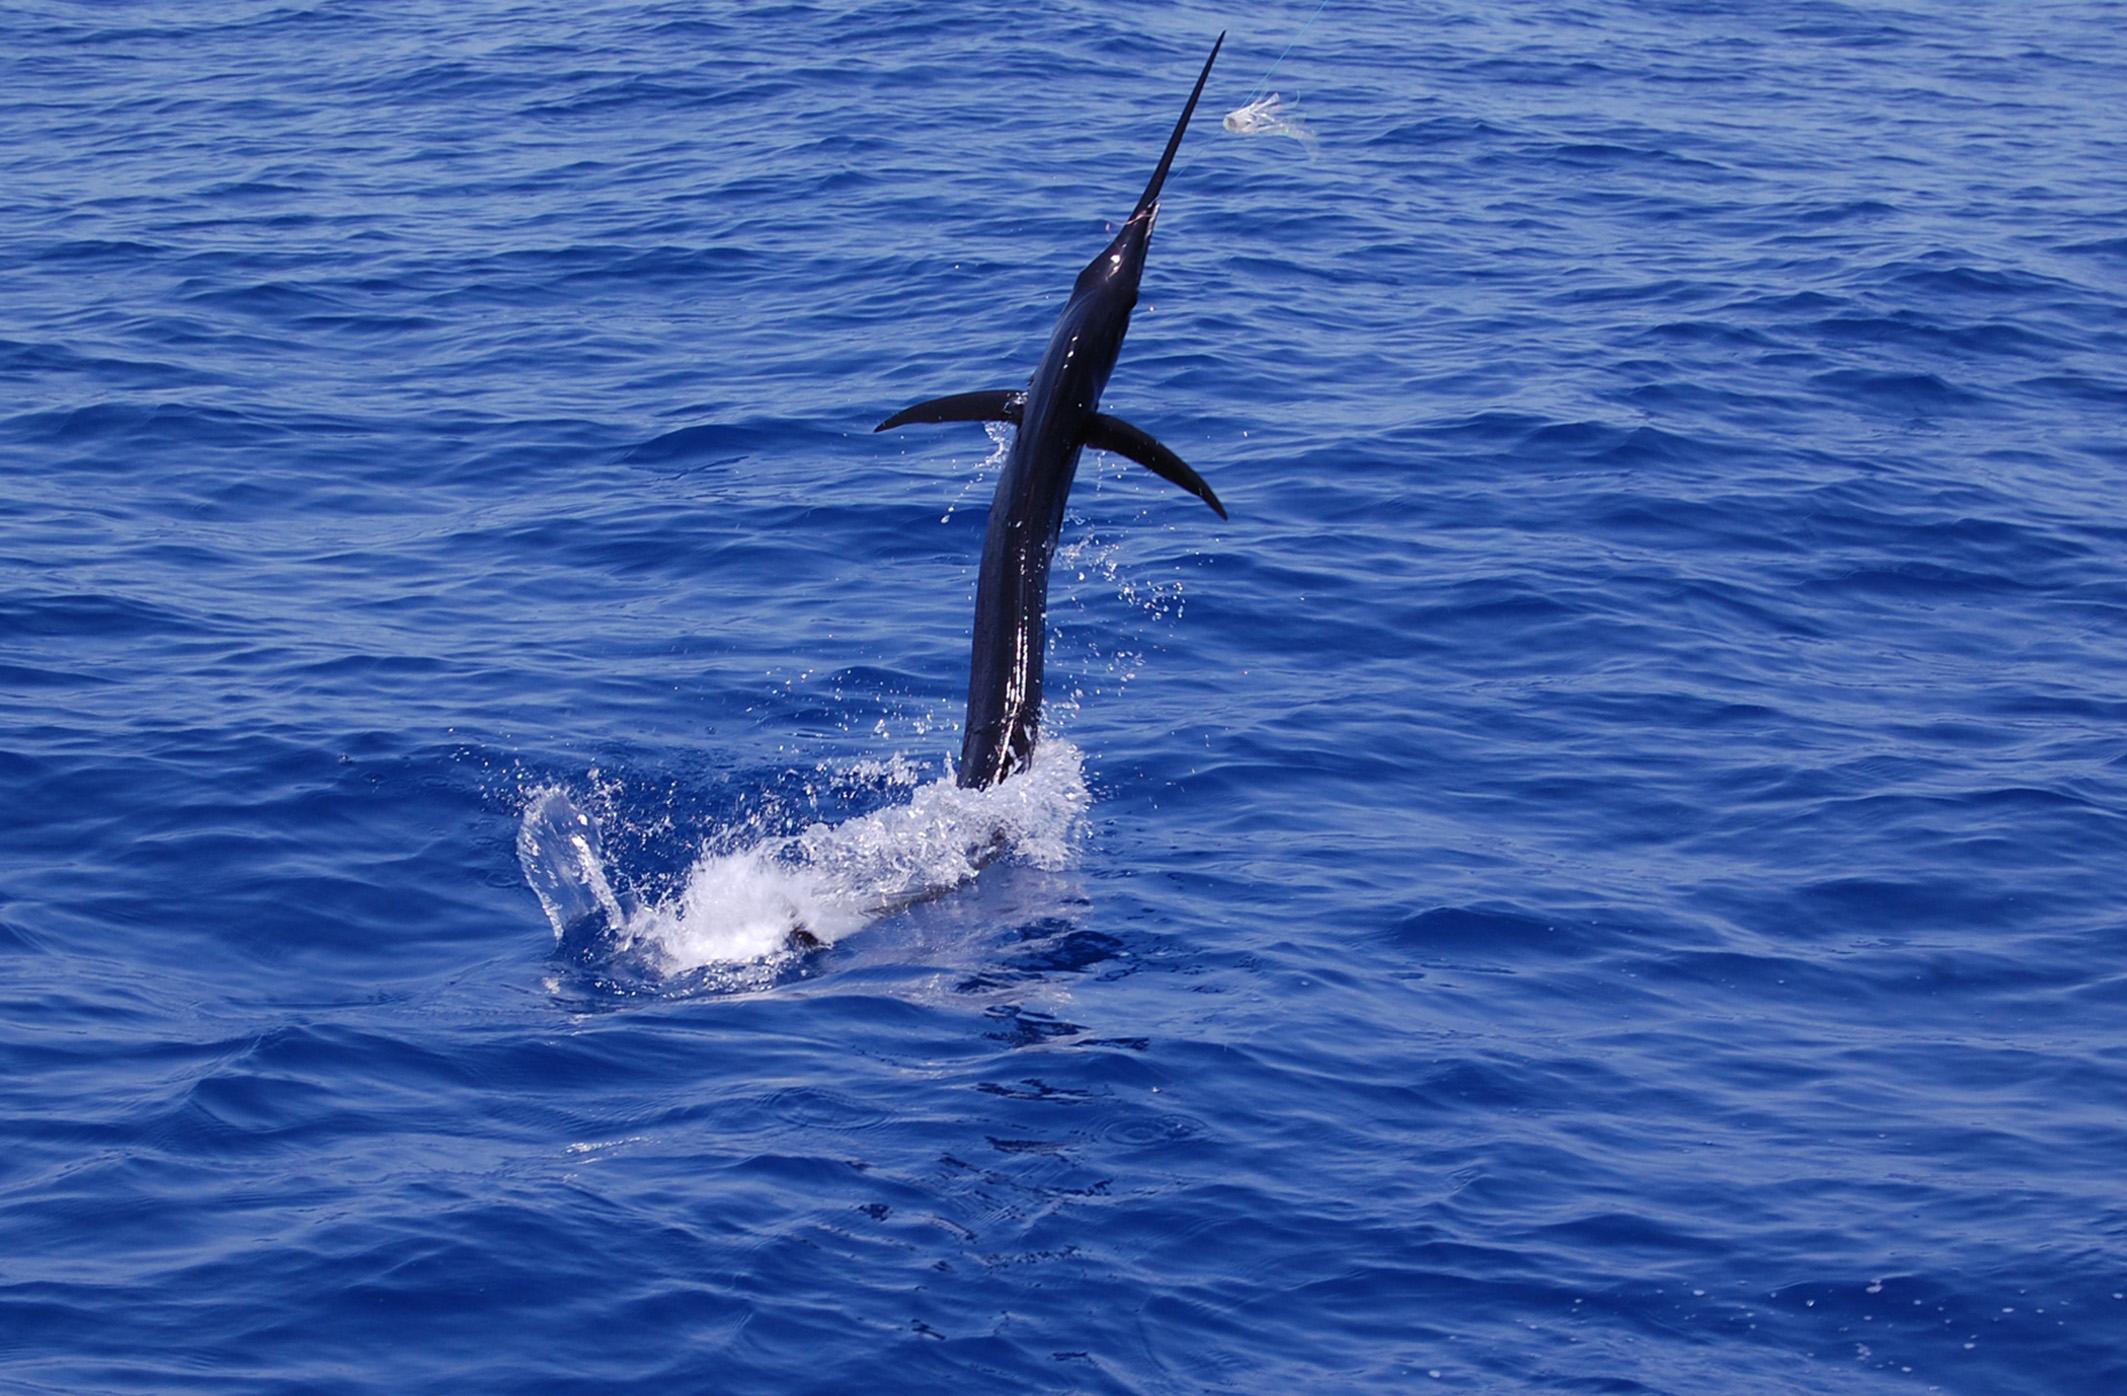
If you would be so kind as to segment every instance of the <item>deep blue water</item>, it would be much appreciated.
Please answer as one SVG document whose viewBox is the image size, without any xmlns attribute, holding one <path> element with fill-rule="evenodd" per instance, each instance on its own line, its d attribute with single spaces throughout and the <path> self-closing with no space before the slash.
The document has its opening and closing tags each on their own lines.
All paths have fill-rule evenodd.
<svg viewBox="0 0 2127 1396">
<path fill-rule="evenodd" d="M 29 3 L 0 12 L 0 1389 L 25 1392 L 840 1391 L 2113 1392 L 2127 1381 L 2127 5 L 1331 3 L 1276 73 L 1319 145 L 1221 130 L 1313 5 L 476 3 Z M 974 426 L 869 430 L 909 400 L 1023 378 L 1077 270 L 1136 196 L 1214 33 L 1234 31 L 1173 174 L 1135 326 L 1106 399 L 1205 473 L 1231 524 L 1125 461 L 1087 458 L 1057 579 L 1047 762 L 988 801 L 951 805 L 974 570 L 998 449 Z M 518 860 L 527 812 L 558 791 L 603 833 L 598 868 L 626 915 L 556 935 Z M 719 954 L 778 919 L 822 918 L 836 942 L 811 956 Z M 1014 855 L 963 881 L 954 839 L 1002 822 Z M 866 918 L 911 877 L 943 895 Z"/>
</svg>

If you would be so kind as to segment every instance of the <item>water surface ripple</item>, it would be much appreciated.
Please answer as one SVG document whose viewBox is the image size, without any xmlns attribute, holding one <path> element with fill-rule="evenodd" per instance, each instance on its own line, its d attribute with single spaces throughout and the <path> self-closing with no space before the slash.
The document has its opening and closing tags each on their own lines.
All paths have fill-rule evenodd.
<svg viewBox="0 0 2127 1396">
<path fill-rule="evenodd" d="M 2117 3 L 1330 4 L 1276 75 L 1318 146 L 1221 130 L 1312 6 L 906 4 L 113 2 L 0 10 L 0 1057 L 0 1388 L 24 1392 L 772 1391 L 2081 1393 L 2127 1389 L 2127 206 L 2127 10 Z M 698 906 L 702 867 L 887 827 L 957 751 L 969 605 L 996 445 L 972 427 L 869 433 L 897 405 L 1027 374 L 1076 270 L 1134 198 L 1212 34 L 1234 30 L 1171 183 L 1135 326 L 1107 399 L 1201 469 L 1233 511 L 1230 525 L 1126 462 L 1088 458 L 1057 579 L 1051 720 L 1084 763 L 1046 848 L 749 972 L 554 935 L 517 862 L 519 821 L 542 791 L 596 815 L 615 882 L 640 907 Z"/>
</svg>

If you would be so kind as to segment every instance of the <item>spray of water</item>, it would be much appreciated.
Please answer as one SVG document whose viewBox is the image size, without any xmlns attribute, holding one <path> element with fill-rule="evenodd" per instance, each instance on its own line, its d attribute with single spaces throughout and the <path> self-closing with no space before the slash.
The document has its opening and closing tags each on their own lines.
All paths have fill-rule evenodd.
<svg viewBox="0 0 2127 1396">
<path fill-rule="evenodd" d="M 617 987 L 655 989 L 658 981 L 689 974 L 722 989 L 766 987 L 814 944 L 830 944 L 876 919 L 960 887 L 1001 857 L 1056 869 L 1066 864 L 1090 803 L 1081 751 L 1050 729 L 1030 770 L 987 790 L 964 790 L 901 756 L 818 770 L 802 782 L 806 800 L 889 797 L 887 804 L 859 817 L 790 829 L 772 795 L 752 817 L 708 836 L 683 876 L 659 893 L 642 892 L 607 853 L 596 809 L 612 809 L 617 789 L 595 770 L 580 796 L 552 783 L 526 788 L 517 842 L 520 864 L 561 946 Z M 1078 585 L 1113 592 L 1137 624 L 1083 627 L 1078 646 L 1118 693 L 1141 668 L 1145 626 L 1172 620 L 1183 609 L 1182 581 L 1124 565 L 1124 547 L 1073 516 L 1077 537 L 1058 552 L 1057 573 Z M 1008 428 L 991 425 L 991 448 L 946 516 L 1000 469 L 1012 439 Z M 1133 468 L 1095 455 L 1094 489 Z M 1052 719 L 1075 710 L 1085 690 L 1052 695 Z M 934 715 L 919 715 L 912 735 L 929 736 Z M 883 745 L 894 737 L 883 717 L 873 731 Z M 633 821 L 619 828 L 632 836 L 655 831 Z M 789 680 L 793 687 L 811 680 L 809 669 Z"/>
<path fill-rule="evenodd" d="M 559 941 L 597 943 L 610 955 L 630 958 L 656 974 L 672 975 L 715 966 L 773 961 L 794 956 L 806 940 L 827 945 L 877 918 L 957 888 L 1001 856 L 1053 867 L 1064 864 L 1089 803 L 1081 753 L 1066 741 L 1051 738 L 1030 771 L 988 790 L 962 790 L 948 776 L 914 786 L 907 800 L 840 823 L 815 823 L 791 835 L 757 838 L 729 852 L 705 848 L 671 895 L 647 900 L 636 897 L 606 858 L 598 824 L 561 788 L 531 791 L 518 834 L 519 859 Z"/>
</svg>

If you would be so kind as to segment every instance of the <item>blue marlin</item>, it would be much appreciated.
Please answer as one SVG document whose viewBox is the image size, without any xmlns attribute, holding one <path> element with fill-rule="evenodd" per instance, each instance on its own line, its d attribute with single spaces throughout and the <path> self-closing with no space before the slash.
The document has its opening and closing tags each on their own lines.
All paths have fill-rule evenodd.
<svg viewBox="0 0 2127 1396">
<path fill-rule="evenodd" d="M 1100 398 L 1117 362 L 1134 307 L 1165 180 L 1225 36 L 1222 32 L 1207 59 L 1149 183 L 1113 241 L 1080 272 L 1046 350 L 1025 388 L 961 393 L 918 403 L 882 421 L 877 432 L 912 423 L 1004 421 L 1017 427 L 989 511 L 975 610 L 966 720 L 957 780 L 961 787 L 985 788 L 1028 768 L 1039 736 L 1048 581 L 1068 495 L 1082 450 L 1087 445 L 1132 459 L 1205 501 L 1223 520 L 1227 513 L 1210 486 L 1171 450 L 1136 426 L 1099 411 Z"/>
</svg>

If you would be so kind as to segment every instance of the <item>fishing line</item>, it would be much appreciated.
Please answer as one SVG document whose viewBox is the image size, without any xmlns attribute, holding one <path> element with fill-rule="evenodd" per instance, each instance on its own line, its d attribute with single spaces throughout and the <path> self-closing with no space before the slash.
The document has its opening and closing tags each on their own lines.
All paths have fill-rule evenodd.
<svg viewBox="0 0 2127 1396">
<path fill-rule="evenodd" d="M 1292 137 L 1312 151 L 1316 143 L 1312 132 L 1298 117 L 1292 104 L 1285 102 L 1277 92 L 1258 97 L 1284 59 L 1305 35 L 1326 7 L 1328 0 L 1320 0 L 1313 12 L 1251 91 L 1247 100 L 1225 116 L 1223 123 L 1228 132 L 1243 135 L 1276 134 Z"/>
<path fill-rule="evenodd" d="M 1328 0 L 1320 0 L 1315 10 L 1252 90 L 1244 107 L 1253 103 L 1285 57 L 1305 34 L 1326 7 Z"/>
</svg>

